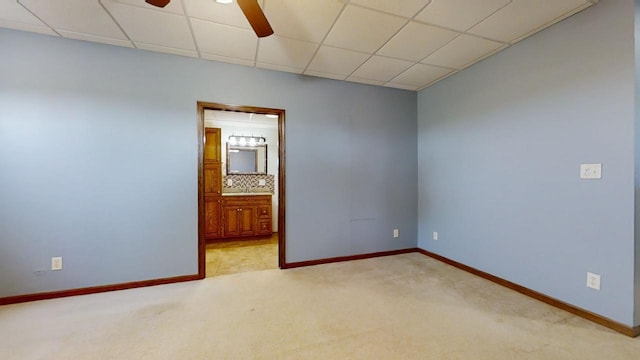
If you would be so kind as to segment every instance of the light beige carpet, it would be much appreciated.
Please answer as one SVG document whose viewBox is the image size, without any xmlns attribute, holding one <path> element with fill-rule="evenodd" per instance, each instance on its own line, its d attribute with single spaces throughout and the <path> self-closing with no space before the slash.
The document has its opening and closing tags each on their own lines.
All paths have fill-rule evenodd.
<svg viewBox="0 0 640 360">
<path fill-rule="evenodd" d="M 288 270 L 268 270 L 213 277 L 200 281 L 6 306 L 0 308 L 0 359 L 437 359 L 638 359 L 640 355 L 640 339 L 632 339 L 419 254 L 414 253 L 401 255 Z"/>
</svg>

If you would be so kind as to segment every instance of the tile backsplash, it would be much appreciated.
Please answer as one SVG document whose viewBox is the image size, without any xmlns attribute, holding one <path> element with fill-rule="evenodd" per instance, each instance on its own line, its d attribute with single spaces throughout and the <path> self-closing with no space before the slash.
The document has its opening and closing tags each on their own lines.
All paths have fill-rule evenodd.
<svg viewBox="0 0 640 360">
<path fill-rule="evenodd" d="M 265 188 L 273 194 L 275 190 L 274 185 L 274 175 L 270 174 L 236 174 L 232 175 L 223 175 L 223 192 L 236 189 L 245 189 L 248 187 L 252 189 L 261 188 Z M 260 180 L 264 180 L 265 185 L 260 185 Z M 228 186 L 228 180 L 232 180 L 232 185 Z"/>
</svg>

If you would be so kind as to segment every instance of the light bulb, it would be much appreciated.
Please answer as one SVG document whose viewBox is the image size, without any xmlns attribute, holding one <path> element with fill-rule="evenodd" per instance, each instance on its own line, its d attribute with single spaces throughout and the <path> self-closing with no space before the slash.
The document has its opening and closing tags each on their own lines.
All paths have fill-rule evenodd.
<svg viewBox="0 0 640 360">
<path fill-rule="evenodd" d="M 239 141 L 239 143 L 241 146 L 245 146 L 246 144 L 246 139 L 245 137 L 241 137 Z"/>
<path fill-rule="evenodd" d="M 233 136 L 229 138 L 229 141 L 231 145 L 235 145 L 237 144 L 237 140 L 235 136 Z"/>
<path fill-rule="evenodd" d="M 256 146 L 256 139 L 253 137 L 251 137 L 249 141 L 249 145 L 252 146 Z"/>
</svg>

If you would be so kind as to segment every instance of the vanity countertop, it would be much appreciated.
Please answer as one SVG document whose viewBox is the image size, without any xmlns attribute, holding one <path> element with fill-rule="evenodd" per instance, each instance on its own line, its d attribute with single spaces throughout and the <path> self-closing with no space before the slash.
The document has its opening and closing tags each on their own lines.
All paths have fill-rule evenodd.
<svg viewBox="0 0 640 360">
<path fill-rule="evenodd" d="M 224 192 L 223 191 L 222 196 L 249 196 L 268 195 L 274 195 L 270 192 Z"/>
</svg>

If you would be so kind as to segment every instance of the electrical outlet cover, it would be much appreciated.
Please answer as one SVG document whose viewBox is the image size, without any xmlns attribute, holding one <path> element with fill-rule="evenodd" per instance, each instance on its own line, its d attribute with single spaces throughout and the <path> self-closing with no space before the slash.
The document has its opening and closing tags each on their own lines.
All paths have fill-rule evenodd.
<svg viewBox="0 0 640 360">
<path fill-rule="evenodd" d="M 587 274 L 587 287 L 597 290 L 600 290 L 600 285 L 601 279 L 600 275 L 589 272 Z"/>
<path fill-rule="evenodd" d="M 602 164 L 597 163 L 599 164 L 581 164 L 580 169 L 580 178 L 583 179 L 601 179 L 602 177 Z"/>
</svg>

